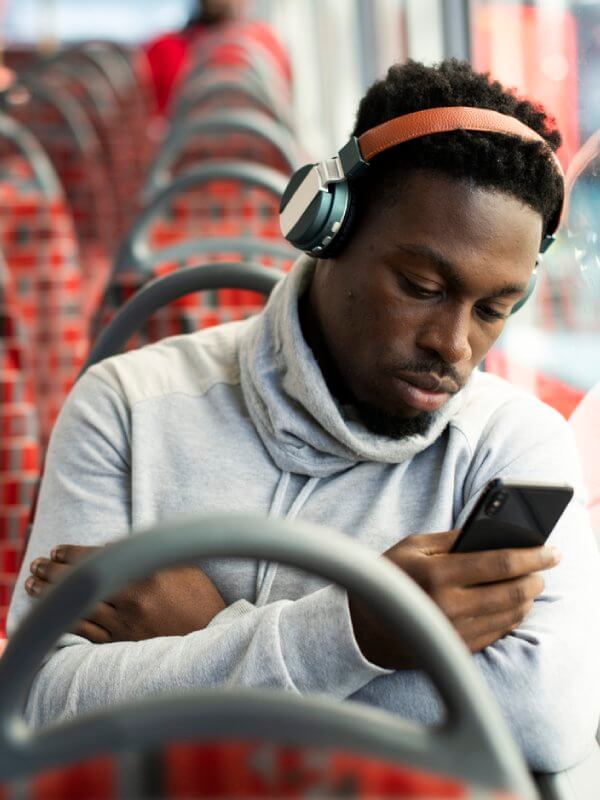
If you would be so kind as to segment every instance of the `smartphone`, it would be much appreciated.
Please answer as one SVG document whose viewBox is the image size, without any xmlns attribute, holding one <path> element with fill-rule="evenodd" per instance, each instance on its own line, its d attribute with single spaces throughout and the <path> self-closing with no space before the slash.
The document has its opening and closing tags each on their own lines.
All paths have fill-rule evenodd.
<svg viewBox="0 0 600 800">
<path fill-rule="evenodd" d="M 512 482 L 494 479 L 486 487 L 464 525 L 450 552 L 468 552 L 508 548 L 531 547 L 543 545 L 573 496 L 573 487 L 562 484 L 542 484 L 522 482 Z"/>
</svg>

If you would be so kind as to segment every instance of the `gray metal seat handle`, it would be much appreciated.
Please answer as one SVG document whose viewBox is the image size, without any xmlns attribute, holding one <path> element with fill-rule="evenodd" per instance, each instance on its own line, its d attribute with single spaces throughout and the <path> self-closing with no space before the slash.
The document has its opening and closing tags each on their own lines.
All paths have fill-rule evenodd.
<svg viewBox="0 0 600 800">
<path fill-rule="evenodd" d="M 193 80 L 187 80 L 178 87 L 174 93 L 171 108 L 176 110 L 183 101 L 192 99 L 195 93 L 219 84 L 232 85 L 251 91 L 253 95 L 260 98 L 269 105 L 273 102 L 271 98 L 269 87 L 253 72 L 240 73 L 235 67 L 221 67 L 217 68 L 211 68 L 210 72 L 202 72 L 196 75 Z"/>
<path fill-rule="evenodd" d="M 267 96 L 261 86 L 257 86 L 251 82 L 232 78 L 209 81 L 205 80 L 192 83 L 187 91 L 181 95 L 170 115 L 171 123 L 174 128 L 183 124 L 186 119 L 193 117 L 196 106 L 202 106 L 202 102 L 214 96 L 229 92 L 232 93 L 237 92 L 243 94 L 264 112 L 271 115 L 289 131 L 292 132 L 294 127 L 294 121 L 291 107 Z M 201 108 L 201 113 L 208 113 Z"/>
<path fill-rule="evenodd" d="M 36 138 L 26 127 L 7 115 L 0 113 L 0 136 L 8 139 L 23 156 L 31 167 L 40 188 L 47 197 L 51 198 L 61 193 L 60 184 L 50 160 Z"/>
<path fill-rule="evenodd" d="M 404 573 L 369 549 L 339 533 L 304 522 L 237 514 L 215 514 L 162 524 L 110 546 L 80 564 L 32 609 L 8 644 L 0 665 L 0 773 L 5 779 L 65 761 L 81 760 L 101 751 L 111 752 L 127 746 L 147 747 L 169 739 L 246 737 L 329 745 L 411 763 L 429 770 L 516 793 L 523 798 L 538 797 L 525 765 L 494 702 L 469 653 L 439 609 Z M 410 646 L 437 687 L 447 707 L 448 718 L 441 728 L 426 728 L 407 723 L 375 709 L 324 699 L 299 698 L 287 693 L 256 689 L 189 692 L 174 699 L 164 697 L 103 711 L 41 731 L 29 730 L 21 716 L 22 703 L 41 663 L 61 635 L 103 599 L 160 568 L 211 557 L 237 557 L 278 561 L 318 574 L 359 596 Z"/>
<path fill-rule="evenodd" d="M 172 180 L 172 169 L 178 158 L 185 150 L 187 143 L 192 137 L 203 134 L 216 134 L 225 135 L 233 133 L 244 133 L 263 141 L 276 149 L 289 168 L 290 174 L 299 167 L 299 155 L 294 138 L 286 128 L 264 112 L 250 109 L 231 111 L 213 111 L 195 119 L 188 120 L 181 124 L 173 127 L 172 131 L 162 145 L 158 155 L 151 168 L 143 192 L 143 196 L 152 196 Z"/>
<path fill-rule="evenodd" d="M 214 237 L 210 236 L 202 239 L 187 239 L 177 243 L 153 252 L 139 266 L 142 272 L 152 274 L 155 265 L 191 258 L 201 261 L 205 254 L 238 254 L 249 260 L 265 257 L 283 261 L 295 261 L 299 252 L 286 243 L 275 240 L 257 239 L 246 237 Z"/>
<path fill-rule="evenodd" d="M 289 94 L 289 88 L 284 77 L 281 73 L 275 59 L 269 49 L 257 41 L 244 40 L 234 35 L 229 37 L 227 34 L 213 40 L 210 44 L 203 42 L 201 53 L 195 52 L 193 56 L 194 67 L 186 77 L 186 81 L 194 80 L 199 75 L 206 70 L 206 65 L 218 50 L 224 47 L 234 47 L 244 52 L 247 59 L 246 64 L 273 94 L 278 93 L 283 96 Z"/>
<path fill-rule="evenodd" d="M 89 367 L 105 358 L 120 352 L 128 340 L 154 312 L 176 299 L 192 292 L 230 288 L 251 290 L 268 295 L 284 274 L 278 270 L 268 268 L 255 264 L 230 262 L 198 265 L 194 267 L 185 267 L 171 274 L 157 278 L 151 281 L 126 302 L 95 342 L 80 374 L 84 373 Z"/>
<path fill-rule="evenodd" d="M 216 160 L 185 171 L 172 182 L 170 186 L 151 199 L 136 221 L 120 249 L 115 264 L 115 271 L 142 264 L 151 252 L 148 240 L 148 236 L 151 225 L 156 221 L 175 198 L 193 188 L 198 188 L 214 180 L 234 180 L 246 186 L 255 186 L 273 194 L 277 199 L 282 196 L 288 181 L 282 173 L 263 165 L 241 161 Z"/>
</svg>

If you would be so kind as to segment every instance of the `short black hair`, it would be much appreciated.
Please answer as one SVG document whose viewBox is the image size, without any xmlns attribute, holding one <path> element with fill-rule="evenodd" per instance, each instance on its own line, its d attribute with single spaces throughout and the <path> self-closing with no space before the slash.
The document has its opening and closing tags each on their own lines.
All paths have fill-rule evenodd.
<svg viewBox="0 0 600 800">
<path fill-rule="evenodd" d="M 389 205 L 398 199 L 402 184 L 401 175 L 409 170 L 432 170 L 485 187 L 495 188 L 515 197 L 542 215 L 545 233 L 555 227 L 563 199 L 564 183 L 544 143 L 503 134 L 460 130 L 422 137 L 402 144 L 375 157 L 357 189 L 359 211 L 366 203 L 382 201 Z M 433 67 L 412 60 L 392 66 L 384 79 L 376 81 L 369 89 L 360 103 L 353 133 L 357 137 L 366 131 L 395 117 L 435 107 L 468 106 L 492 110 L 515 117 L 541 135 L 552 150 L 556 151 L 562 141 L 553 119 L 538 105 L 517 96 L 515 91 L 490 78 L 489 73 L 477 73 L 468 62 L 450 58 Z"/>
</svg>

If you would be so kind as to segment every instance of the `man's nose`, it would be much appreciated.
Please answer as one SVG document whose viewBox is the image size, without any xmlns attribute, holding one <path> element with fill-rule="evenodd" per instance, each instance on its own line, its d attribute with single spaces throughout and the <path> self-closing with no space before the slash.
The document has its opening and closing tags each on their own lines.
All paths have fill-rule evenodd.
<svg viewBox="0 0 600 800">
<path fill-rule="evenodd" d="M 445 363 L 456 364 L 463 361 L 469 361 L 472 357 L 472 348 L 470 342 L 471 324 L 472 326 L 471 310 L 464 306 L 453 305 L 445 309 L 438 308 L 433 310 L 421 329 L 417 344 L 423 350 L 434 351 Z"/>
</svg>

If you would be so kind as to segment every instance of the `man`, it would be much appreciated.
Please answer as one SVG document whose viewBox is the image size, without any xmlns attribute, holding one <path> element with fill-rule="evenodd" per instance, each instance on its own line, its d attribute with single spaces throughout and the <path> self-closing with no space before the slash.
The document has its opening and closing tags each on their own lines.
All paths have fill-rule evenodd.
<svg viewBox="0 0 600 800">
<path fill-rule="evenodd" d="M 361 101 L 355 136 L 389 119 L 423 109 L 451 105 L 491 108 L 516 117 L 543 136 L 547 144 L 497 134 L 463 131 L 420 137 L 375 158 L 357 187 L 356 224 L 339 256 L 328 260 L 302 257 L 257 318 L 166 341 L 98 364 L 76 385 L 53 434 L 36 521 L 8 621 L 13 630 L 32 603 L 87 551 L 176 514 L 235 510 L 301 518 L 335 528 L 383 553 L 421 585 L 446 614 L 473 654 L 533 769 L 559 771 L 584 757 L 592 746 L 600 706 L 597 553 L 580 497 L 581 473 L 567 425 L 555 411 L 497 378 L 474 371 L 499 335 L 513 306 L 525 295 L 542 238 L 562 201 L 562 178 L 550 153 L 561 141 L 542 112 L 457 61 L 448 61 L 433 69 L 413 62 L 393 68 Z M 246 561 L 213 560 L 194 567 L 166 571 L 99 606 L 42 668 L 30 692 L 26 714 L 35 725 L 169 689 L 230 684 L 271 686 L 302 693 L 315 691 L 360 700 L 430 724 L 443 714 L 428 682 L 375 620 L 337 588 L 284 566 Z M 489 479 L 498 478 L 574 483 L 578 496 L 561 518 L 547 547 L 466 554 L 448 553 L 460 527 Z"/>
</svg>

